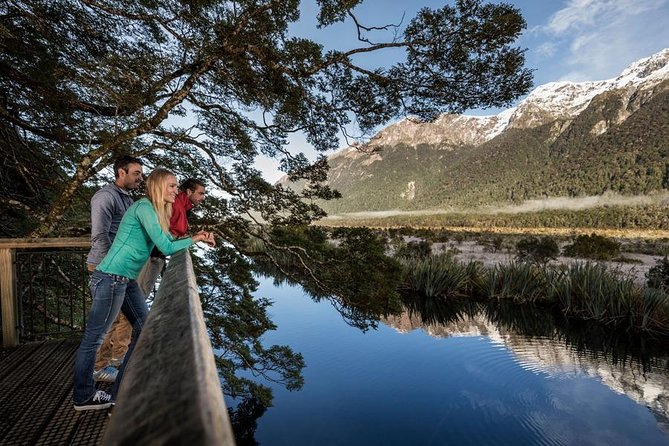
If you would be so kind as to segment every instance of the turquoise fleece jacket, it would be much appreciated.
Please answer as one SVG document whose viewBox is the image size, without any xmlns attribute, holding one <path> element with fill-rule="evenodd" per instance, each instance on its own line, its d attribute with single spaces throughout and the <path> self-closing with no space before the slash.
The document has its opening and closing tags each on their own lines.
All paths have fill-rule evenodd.
<svg viewBox="0 0 669 446">
<path fill-rule="evenodd" d="M 135 279 L 148 259 L 155 245 L 164 255 L 170 255 L 180 250 L 190 247 L 193 243 L 191 237 L 175 240 L 170 234 L 163 232 L 158 221 L 157 215 L 150 201 L 146 198 L 142 198 L 131 206 L 126 212 L 123 217 L 111 247 L 107 254 L 98 266 L 97 270 L 107 273 Z"/>
</svg>

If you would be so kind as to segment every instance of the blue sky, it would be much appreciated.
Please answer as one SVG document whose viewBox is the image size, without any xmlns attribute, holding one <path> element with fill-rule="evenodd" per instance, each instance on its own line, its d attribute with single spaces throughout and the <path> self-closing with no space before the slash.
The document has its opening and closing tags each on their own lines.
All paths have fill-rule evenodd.
<svg viewBox="0 0 669 446">
<path fill-rule="evenodd" d="M 527 28 L 517 43 L 519 47 L 526 48 L 526 66 L 534 70 L 534 86 L 561 80 L 580 81 L 601 80 L 615 77 L 632 62 L 651 55 L 669 46 L 669 0 L 522 0 L 507 2 L 520 9 L 527 23 Z M 353 11 L 361 22 L 368 26 L 378 26 L 390 23 L 407 23 L 422 7 L 437 8 L 454 1 L 415 0 L 411 1 L 391 0 L 366 0 Z M 318 31 L 315 26 L 316 2 L 303 1 L 301 20 L 290 29 L 294 34 L 314 40 L 324 45 L 326 49 L 346 50 L 360 46 L 356 39 L 355 28 L 350 20 Z M 389 65 L 402 55 L 391 51 L 386 51 L 367 58 L 363 64 L 367 66 Z M 281 176 L 274 161 L 262 159 L 257 164 L 268 180 L 275 181 Z M 293 151 L 303 151 L 311 159 L 314 155 L 301 138 L 297 137 L 291 141 Z M 497 114 L 500 110 L 472 110 L 469 114 Z M 372 35 L 370 39 L 385 37 Z"/>
</svg>

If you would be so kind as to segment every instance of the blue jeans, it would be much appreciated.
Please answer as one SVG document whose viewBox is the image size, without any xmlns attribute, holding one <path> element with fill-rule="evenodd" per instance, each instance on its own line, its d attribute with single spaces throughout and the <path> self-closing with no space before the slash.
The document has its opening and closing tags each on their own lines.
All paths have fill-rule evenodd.
<svg viewBox="0 0 669 446">
<path fill-rule="evenodd" d="M 92 306 L 87 318 L 85 332 L 75 359 L 73 400 L 75 404 L 83 404 L 97 392 L 93 375 L 96 353 L 110 327 L 118 315 L 119 311 L 123 312 L 133 328 L 131 341 L 115 382 L 112 388 L 112 399 L 116 400 L 116 396 L 127 362 L 131 355 L 148 313 L 145 297 L 140 290 L 136 281 L 125 277 L 105 273 L 96 270 L 90 276 L 90 290 L 93 298 Z"/>
</svg>

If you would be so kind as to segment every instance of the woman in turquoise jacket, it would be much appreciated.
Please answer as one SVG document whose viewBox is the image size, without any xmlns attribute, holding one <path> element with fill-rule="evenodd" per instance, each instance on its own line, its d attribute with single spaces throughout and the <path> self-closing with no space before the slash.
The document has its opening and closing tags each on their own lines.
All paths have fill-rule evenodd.
<svg viewBox="0 0 669 446">
<path fill-rule="evenodd" d="M 130 357 L 148 312 L 145 297 L 141 292 L 135 280 L 155 245 L 166 256 L 189 247 L 194 243 L 203 241 L 213 246 L 215 241 L 210 233 L 200 231 L 195 236 L 176 240 L 169 234 L 169 222 L 175 198 L 178 192 L 176 177 L 166 169 L 156 168 L 146 180 L 147 197 L 137 201 L 125 213 L 111 248 L 91 276 L 90 290 L 93 297 L 92 306 L 86 321 L 86 329 L 75 360 L 73 401 L 75 410 L 105 409 L 113 405 L 126 364 Z M 121 310 L 133 326 L 131 342 L 114 384 L 111 395 L 101 390 L 96 390 L 93 373 L 96 352 L 109 328 L 118 315 Z"/>
</svg>

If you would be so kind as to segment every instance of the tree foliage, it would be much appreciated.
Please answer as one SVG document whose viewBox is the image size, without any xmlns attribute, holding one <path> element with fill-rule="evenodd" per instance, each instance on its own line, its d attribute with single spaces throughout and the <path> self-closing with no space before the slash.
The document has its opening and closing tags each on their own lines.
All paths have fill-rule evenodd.
<svg viewBox="0 0 669 446">
<path fill-rule="evenodd" d="M 564 255 L 572 257 L 577 257 L 588 258 L 598 260 L 609 260 L 617 256 L 620 252 L 620 243 L 614 239 L 592 233 L 591 235 L 581 235 L 577 236 L 573 243 L 564 248 Z"/>
<path fill-rule="evenodd" d="M 456 112 L 475 107 L 504 106 L 530 89 L 531 71 L 523 67 L 524 53 L 512 44 L 526 25 L 518 10 L 506 4 L 483 4 L 481 0 L 459 0 L 438 10 L 423 9 L 403 28 L 394 25 L 393 38 L 376 41 L 377 33 L 389 26 L 368 26 L 354 12 L 361 0 L 318 0 L 317 28 L 349 23 L 358 43 L 348 50 L 332 50 L 288 30 L 301 17 L 299 0 L 165 0 L 19 0 L 0 4 L 0 151 L 9 162 L 0 179 L 0 229 L 3 235 L 34 236 L 71 233 L 88 217 L 85 207 L 91 187 L 121 153 L 145 158 L 148 167 L 163 166 L 183 176 L 198 176 L 223 195 L 209 197 L 202 208 L 202 224 L 217 232 L 221 247 L 198 265 L 205 308 L 215 346 L 222 351 L 219 360 L 227 392 L 264 406 L 270 404 L 272 392 L 237 372 L 246 369 L 295 389 L 301 387 L 302 358 L 284 346 L 262 346 L 261 335 L 275 327 L 265 312 L 270 301 L 251 297 L 255 285 L 244 244 L 252 235 L 269 242 L 273 251 L 287 253 L 306 274 L 305 286 L 319 296 L 332 295 L 344 313 L 360 303 L 343 296 L 375 296 L 382 307 L 385 288 L 371 289 L 376 279 L 398 269 L 395 263 L 383 260 L 383 249 L 366 233 L 338 235 L 344 247 L 338 250 L 304 236 L 291 245 L 291 237 L 266 228 L 302 227 L 325 214 L 313 201 L 338 196 L 325 182 L 328 167 L 324 153 L 341 145 L 338 137 L 363 139 L 388 120 L 409 115 L 428 120 L 445 111 Z M 261 156 L 275 159 L 290 179 L 308 184 L 301 192 L 265 181 L 253 164 Z M 364 63 L 366 55 L 390 48 L 404 50 L 406 58 L 391 66 L 371 68 Z M 300 134 L 321 155 L 313 162 L 288 142 L 292 135 Z M 347 314 L 364 329 L 371 323 L 356 310 Z M 335 282 L 348 273 L 348 281 Z"/>
<path fill-rule="evenodd" d="M 40 219 L 34 233 L 40 236 L 54 231 L 80 188 L 124 152 L 146 157 L 152 164 L 190 170 L 230 195 L 229 209 L 234 216 L 256 208 L 266 220 L 281 223 L 294 220 L 306 222 L 323 214 L 316 206 L 305 204 L 295 192 L 265 183 L 252 165 L 258 155 L 273 156 L 292 179 L 303 179 L 315 186 L 307 189 L 308 198 L 329 198 L 335 194 L 320 182 L 325 179 L 326 164 L 322 157 L 313 163 L 286 146 L 289 135 L 300 132 L 319 153 L 339 146 L 338 134 L 353 122 L 364 136 L 389 119 L 410 114 L 427 120 L 444 111 L 458 112 L 471 107 L 505 105 L 530 88 L 531 72 L 523 67 L 523 51 L 511 45 L 526 25 L 517 9 L 505 4 L 484 4 L 479 0 L 461 0 L 437 10 L 424 9 L 389 41 L 371 42 L 375 27 L 365 26 L 353 12 L 358 1 L 319 1 L 318 28 L 349 19 L 361 45 L 346 51 L 328 50 L 313 41 L 289 33 L 289 25 L 300 18 L 300 2 L 271 0 L 138 2 L 125 0 L 41 0 L 6 2 L 0 8 L 0 89 L 0 121 L 15 139 L 49 158 L 63 175 L 54 185 L 48 206 L 38 207 L 28 199 L 20 202 Z M 390 48 L 405 49 L 406 59 L 388 67 L 366 68 L 359 62 L 365 54 Z"/>
<path fill-rule="evenodd" d="M 273 228 L 269 236 L 248 254 L 255 258 L 257 271 L 281 281 L 299 284 L 316 301 L 327 300 L 334 306 L 348 324 L 364 331 L 377 326 L 380 316 L 397 312 L 400 307 L 400 297 L 397 291 L 401 280 L 401 267 L 395 259 L 385 256 L 386 244 L 385 237 L 366 228 L 338 228 L 331 230 L 315 227 L 282 226 Z"/>
<path fill-rule="evenodd" d="M 547 264 L 550 260 L 556 260 L 560 252 L 559 248 L 556 241 L 552 237 L 546 236 L 540 238 L 531 236 L 529 237 L 524 237 L 516 243 L 517 254 L 516 257 L 519 261 L 526 261 L 531 263 L 535 263 L 543 265 Z"/>
<path fill-rule="evenodd" d="M 647 287 L 659 289 L 665 292 L 669 291 L 669 260 L 666 255 L 661 259 L 657 259 L 655 265 L 649 269 L 645 276 L 646 276 L 647 282 L 646 281 Z"/>
</svg>

